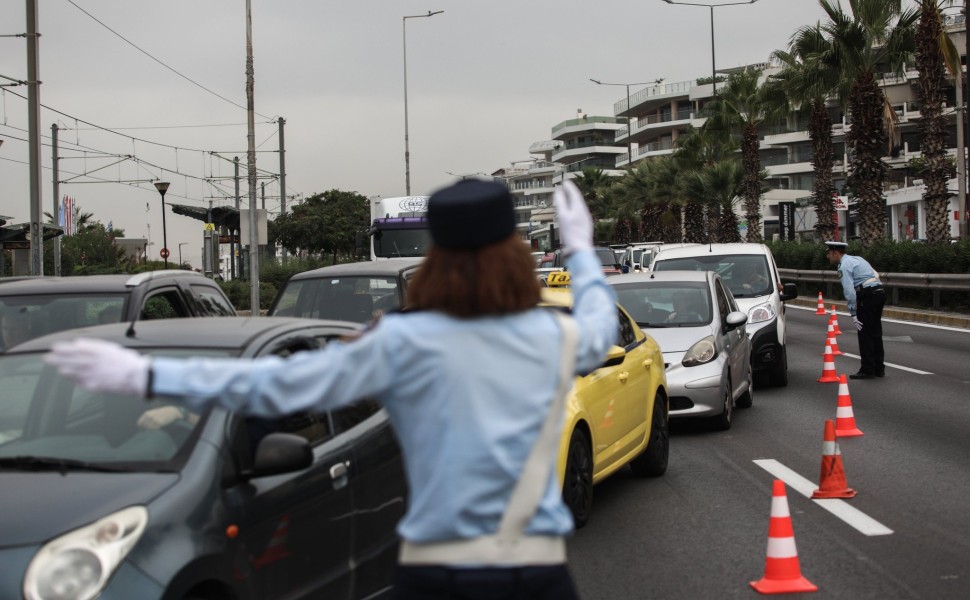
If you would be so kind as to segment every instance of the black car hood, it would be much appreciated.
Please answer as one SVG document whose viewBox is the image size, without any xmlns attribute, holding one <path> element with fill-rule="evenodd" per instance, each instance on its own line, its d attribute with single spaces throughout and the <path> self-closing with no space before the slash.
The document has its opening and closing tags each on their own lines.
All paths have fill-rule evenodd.
<svg viewBox="0 0 970 600">
<path fill-rule="evenodd" d="M 62 475 L 58 473 L 16 472 L 0 471 L 0 547 L 27 545 L 43 543 L 59 535 L 90 523 L 123 508 L 134 505 L 145 505 L 178 480 L 179 475 L 174 473 L 105 473 L 73 472 Z"/>
</svg>

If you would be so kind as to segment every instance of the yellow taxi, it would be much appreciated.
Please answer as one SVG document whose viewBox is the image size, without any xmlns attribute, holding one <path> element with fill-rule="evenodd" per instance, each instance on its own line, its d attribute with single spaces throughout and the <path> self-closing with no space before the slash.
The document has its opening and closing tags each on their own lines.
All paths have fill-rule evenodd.
<svg viewBox="0 0 970 600">
<path fill-rule="evenodd" d="M 558 455 L 558 469 L 565 503 L 570 508 L 577 528 L 584 526 L 590 517 L 594 485 L 627 465 L 638 476 L 655 477 L 665 474 L 669 453 L 668 413 L 669 409 L 663 358 L 658 344 L 641 330 L 625 310 L 617 304 L 618 345 L 611 348 L 602 365 L 590 373 L 577 378 L 567 402 L 567 410 Z M 568 272 L 550 273 L 543 291 L 543 305 L 553 309 L 568 310 L 573 302 L 568 287 Z"/>
</svg>

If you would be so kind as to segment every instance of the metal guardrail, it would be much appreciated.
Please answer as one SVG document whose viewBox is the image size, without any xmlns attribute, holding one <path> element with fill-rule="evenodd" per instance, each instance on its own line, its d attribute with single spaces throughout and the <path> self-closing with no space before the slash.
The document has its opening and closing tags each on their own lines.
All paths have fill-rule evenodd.
<svg viewBox="0 0 970 600">
<path fill-rule="evenodd" d="M 900 289 L 913 289 L 931 291 L 933 295 L 933 309 L 939 309 L 941 305 L 941 293 L 945 291 L 960 292 L 970 292 L 970 274 L 894 273 L 883 272 L 879 273 L 879 277 L 886 289 L 892 293 L 887 298 L 887 303 L 894 305 L 899 305 L 898 293 Z M 779 269 L 779 274 L 783 281 L 799 283 L 821 283 L 826 285 L 826 296 L 831 296 L 834 288 L 838 287 L 841 291 L 841 284 L 837 272 L 833 270 L 809 270 Z"/>
</svg>

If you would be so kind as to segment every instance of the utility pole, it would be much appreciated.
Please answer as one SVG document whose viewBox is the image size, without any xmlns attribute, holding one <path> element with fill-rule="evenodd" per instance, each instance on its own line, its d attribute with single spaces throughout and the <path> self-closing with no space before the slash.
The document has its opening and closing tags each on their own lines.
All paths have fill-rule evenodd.
<svg viewBox="0 0 970 600">
<path fill-rule="evenodd" d="M 235 238 L 236 230 L 230 229 L 230 273 L 232 280 L 236 279 L 236 249 Z M 240 204 L 239 160 L 238 156 L 234 158 L 235 207 L 241 219 Z M 239 263 L 240 275 L 242 270 L 241 255 L 240 251 L 240 261 Z"/>
<path fill-rule="evenodd" d="M 27 45 L 28 97 L 28 125 L 30 189 L 30 212 L 31 218 L 29 239 L 30 243 L 31 266 L 30 273 L 35 276 L 43 276 L 42 183 L 40 124 L 39 74 L 38 69 L 39 47 L 39 35 L 37 31 L 38 9 L 36 0 L 26 0 L 27 31 L 26 36 Z"/>
<path fill-rule="evenodd" d="M 970 141 L 965 130 L 967 118 L 964 103 L 958 100 L 958 115 L 964 115 L 960 130 L 963 134 L 963 144 L 959 146 L 959 163 L 964 166 L 963 173 L 960 180 L 966 190 L 966 184 L 968 152 Z M 970 217 L 967 213 L 968 206 L 966 194 L 964 192 L 959 214 L 960 218 L 958 233 L 961 238 L 967 238 L 970 234 Z M 970 2 L 964 0 L 965 45 L 964 52 L 966 57 L 970 57 L 970 9 Z M 958 89 L 964 91 L 964 83 L 966 79 L 963 73 L 964 66 L 960 65 L 960 80 L 958 84 Z M 967 94 L 963 93 L 965 99 Z"/>
<path fill-rule="evenodd" d="M 280 165 L 279 170 L 280 194 L 281 204 L 280 215 L 286 215 L 286 190 L 284 130 L 285 121 L 281 116 L 278 120 L 279 158 Z M 281 249 L 282 262 L 285 266 L 287 259 L 287 253 L 285 248 Z"/>
<path fill-rule="evenodd" d="M 60 226 L 60 216 L 58 153 L 58 127 L 56 123 L 51 125 L 52 135 L 52 180 L 53 210 L 52 215 L 56 225 Z M 61 241 L 62 235 L 57 235 L 53 241 L 53 252 L 54 276 L 61 276 Z"/>
<path fill-rule="evenodd" d="M 249 266 L 251 297 L 251 315 L 260 316 L 259 289 L 259 270 L 256 192 L 257 177 L 256 166 L 254 111 L 254 70 L 253 59 L 251 0 L 246 0 L 246 80 L 248 140 L 247 160 L 248 164 L 249 205 Z"/>
</svg>

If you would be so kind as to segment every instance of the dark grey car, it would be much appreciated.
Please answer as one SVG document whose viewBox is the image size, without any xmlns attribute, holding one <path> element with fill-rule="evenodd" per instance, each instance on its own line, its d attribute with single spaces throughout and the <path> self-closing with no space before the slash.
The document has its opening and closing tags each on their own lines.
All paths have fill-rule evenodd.
<svg viewBox="0 0 970 600">
<path fill-rule="evenodd" d="M 338 264 L 293 275 L 280 291 L 269 310 L 269 315 L 342 320 L 365 323 L 382 314 L 405 307 L 408 280 L 418 270 L 423 258 L 397 258 L 391 259 Z"/>
<path fill-rule="evenodd" d="M 129 275 L 92 275 L 88 276 L 23 278 L 6 281 L 0 288 L 0 319 L 4 323 L 0 337 L 0 351 L 28 339 L 64 330 L 100 324 L 164 318 L 216 316 L 234 316 L 236 311 L 217 283 L 195 272 L 182 270 L 165 270 Z"/>
<path fill-rule="evenodd" d="M 357 334 L 356 324 L 304 319 L 231 317 L 222 319 L 179 319 L 136 323 L 133 338 L 126 323 L 63 332 L 29 341 L 0 356 L 0 533 L 0 598 L 133 600 L 168 599 L 378 598 L 389 594 L 397 553 L 396 524 L 404 512 L 406 484 L 400 452 L 385 412 L 368 400 L 335 411 L 296 413 L 277 419 L 248 418 L 219 408 L 196 415 L 179 411 L 179 417 L 164 424 L 163 414 L 177 410 L 164 401 L 84 392 L 41 361 L 51 343 L 79 336 L 106 338 L 147 354 L 177 356 L 282 356 L 319 347 L 334 338 Z"/>
</svg>

